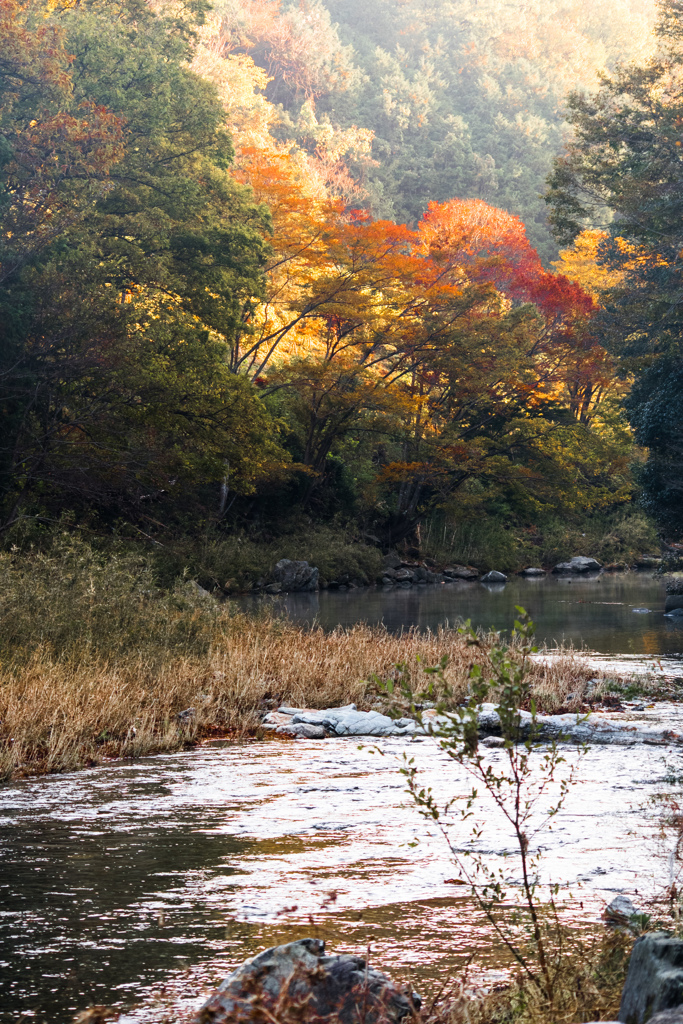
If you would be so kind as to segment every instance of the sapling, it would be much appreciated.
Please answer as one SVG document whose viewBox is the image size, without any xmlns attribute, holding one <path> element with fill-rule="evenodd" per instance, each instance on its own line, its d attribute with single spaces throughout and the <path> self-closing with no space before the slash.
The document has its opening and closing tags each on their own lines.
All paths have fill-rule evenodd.
<svg viewBox="0 0 683 1024">
<path fill-rule="evenodd" d="M 549 899 L 539 890 L 540 834 L 549 828 L 564 805 L 570 786 L 575 782 L 579 758 L 569 765 L 557 741 L 540 744 L 536 705 L 527 676 L 530 656 L 538 650 L 533 644 L 534 626 L 523 608 L 518 607 L 510 644 L 501 640 L 487 652 L 492 669 L 488 679 L 480 664 L 470 666 L 468 700 L 456 707 L 446 679 L 447 655 L 437 665 L 423 668 L 430 681 L 422 692 L 414 693 L 403 665 L 397 666 L 396 678 L 384 681 L 374 677 L 380 691 L 391 698 L 391 714 L 410 715 L 473 780 L 467 794 L 440 803 L 430 787 L 423 786 L 415 759 L 404 752 L 400 770 L 406 779 L 408 791 L 423 816 L 434 823 L 446 841 L 461 880 L 467 883 L 475 901 L 538 994 L 552 1007 L 565 939 L 557 908 L 558 882 L 550 886 Z M 513 829 L 521 878 L 522 904 L 509 912 L 507 873 L 477 851 L 485 827 L 475 819 L 475 806 L 483 789 Z M 500 726 L 500 752 L 494 752 L 479 742 L 478 723 L 482 704 L 494 698 Z M 481 647 L 480 639 L 469 621 L 459 630 L 472 648 Z M 461 828 L 457 844 L 453 839 L 456 824 L 467 822 L 469 841 L 463 850 Z M 433 711 L 425 711 L 425 701 Z"/>
</svg>

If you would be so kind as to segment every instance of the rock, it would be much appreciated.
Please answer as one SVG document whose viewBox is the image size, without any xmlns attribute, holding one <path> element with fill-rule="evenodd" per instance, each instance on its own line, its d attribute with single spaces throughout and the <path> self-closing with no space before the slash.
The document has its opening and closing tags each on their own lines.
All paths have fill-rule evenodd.
<svg viewBox="0 0 683 1024">
<path fill-rule="evenodd" d="M 385 576 L 381 578 L 381 585 L 386 586 L 391 586 L 394 584 L 394 580 L 386 576 Z"/>
<path fill-rule="evenodd" d="M 415 575 L 413 571 L 406 568 L 402 568 L 394 571 L 394 578 L 398 583 L 406 582 L 411 583 L 413 580 Z"/>
<path fill-rule="evenodd" d="M 644 554 L 637 558 L 634 564 L 638 568 L 655 568 L 662 564 L 662 559 L 660 556 L 651 554 Z"/>
<path fill-rule="evenodd" d="M 444 576 L 454 579 L 471 580 L 478 579 L 480 575 L 479 571 L 473 567 L 459 566 L 454 566 L 456 567 L 444 569 Z"/>
<path fill-rule="evenodd" d="M 393 719 L 376 711 L 362 712 L 358 711 L 354 703 L 344 707 L 327 709 L 319 711 L 305 711 L 296 713 L 291 720 L 294 724 L 301 722 L 313 725 L 319 725 L 335 736 L 361 736 L 365 735 L 378 736 L 398 736 L 413 735 L 416 730 L 416 721 L 405 718 Z"/>
<path fill-rule="evenodd" d="M 649 1020 L 648 1024 L 683 1024 L 683 1004 L 673 1008 L 662 1011 L 653 1015 Z"/>
<path fill-rule="evenodd" d="M 683 607 L 678 607 L 680 608 L 675 608 L 670 611 L 665 613 L 666 618 L 667 617 L 676 619 L 683 618 Z"/>
<path fill-rule="evenodd" d="M 313 739 L 325 739 L 327 734 L 323 726 L 301 722 L 291 722 L 281 725 L 276 728 L 276 733 L 300 738 Z"/>
<path fill-rule="evenodd" d="M 482 577 L 481 582 L 486 583 L 503 583 L 507 582 L 507 576 L 501 572 L 495 571 L 491 571 Z"/>
<path fill-rule="evenodd" d="M 282 589 L 281 585 L 278 583 L 273 583 L 268 585 L 264 588 L 264 592 L 268 594 L 277 594 L 281 593 Z"/>
<path fill-rule="evenodd" d="M 414 572 L 414 577 L 418 583 L 424 583 L 435 584 L 441 582 L 441 578 L 440 574 L 436 573 L 425 567 L 418 567 Z"/>
<path fill-rule="evenodd" d="M 385 569 L 397 569 L 401 564 L 402 558 L 395 552 L 390 552 L 384 556 L 382 564 Z"/>
<path fill-rule="evenodd" d="M 578 574 L 601 571 L 602 565 L 595 559 L 584 556 L 576 556 L 568 562 L 559 563 L 552 569 L 553 573 L 560 574 Z"/>
<path fill-rule="evenodd" d="M 631 920 L 636 914 L 640 913 L 629 898 L 619 893 L 603 911 L 603 917 L 608 925 L 615 927 L 627 927 L 631 924 Z"/>
<path fill-rule="evenodd" d="M 622 1024 L 643 1024 L 661 1011 L 670 1010 L 683 1004 L 683 940 L 674 938 L 666 932 L 651 932 L 640 937 L 634 945 L 624 986 L 618 1018 Z"/>
<path fill-rule="evenodd" d="M 350 954 L 325 955 L 324 941 L 313 938 L 304 939 L 268 949 L 244 963 L 228 976 L 195 1016 L 195 1024 L 270 1024 L 274 1020 L 304 1020 L 333 1019 L 341 1024 L 382 1024 L 386 1021 L 396 1024 L 419 1009 L 421 1001 L 416 993 L 407 993 L 397 988 L 385 974 L 368 967 L 364 958 Z"/>
<path fill-rule="evenodd" d="M 633 608 L 632 611 L 633 613 L 642 614 L 646 614 L 651 612 L 651 610 L 647 608 Z"/>
<path fill-rule="evenodd" d="M 282 591 L 293 592 L 305 592 L 316 591 L 318 587 L 319 570 L 309 565 L 307 561 L 298 561 L 286 559 L 280 559 L 274 568 L 273 575 L 276 583 L 280 585 Z"/>
<path fill-rule="evenodd" d="M 527 577 L 540 577 L 545 576 L 546 573 L 544 569 L 536 567 L 527 567 L 520 572 L 519 575 Z"/>
<path fill-rule="evenodd" d="M 665 600 L 665 614 L 678 609 L 683 609 L 683 595 L 669 594 Z"/>
<path fill-rule="evenodd" d="M 604 571 L 611 572 L 621 572 L 628 571 L 629 567 L 626 562 L 621 561 L 617 562 L 610 563 L 604 566 Z"/>
<path fill-rule="evenodd" d="M 182 724 L 186 724 L 190 722 L 195 717 L 196 713 L 194 707 L 190 707 L 178 713 L 176 716 L 177 721 Z"/>
</svg>

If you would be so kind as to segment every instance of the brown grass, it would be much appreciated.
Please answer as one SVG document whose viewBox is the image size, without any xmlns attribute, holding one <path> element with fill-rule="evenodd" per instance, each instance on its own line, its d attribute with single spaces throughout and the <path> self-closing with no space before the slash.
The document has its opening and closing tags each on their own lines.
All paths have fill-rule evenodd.
<svg viewBox="0 0 683 1024">
<path fill-rule="evenodd" d="M 0 772 L 2 776 L 68 770 L 114 757 L 135 757 L 156 751 L 173 750 L 216 733 L 237 737 L 258 736 L 262 713 L 281 704 L 324 708 L 354 702 L 363 710 L 377 701 L 374 687 L 367 681 L 373 673 L 390 677 L 397 662 L 406 662 L 410 679 L 417 688 L 425 683 L 421 664 L 433 665 L 446 653 L 450 660 L 446 675 L 457 696 L 464 696 L 473 653 L 455 629 L 426 634 L 411 630 L 398 637 L 381 627 L 356 626 L 327 633 L 320 628 L 306 629 L 286 622 L 237 614 L 225 605 L 217 614 L 200 608 L 176 614 L 207 617 L 205 627 L 213 634 L 205 654 L 168 649 L 163 656 L 132 652 L 109 659 L 87 651 L 61 659 L 44 647 L 38 647 L 25 662 L 0 668 Z M 576 658 L 566 657 L 547 665 L 532 665 L 531 674 L 542 709 L 552 711 L 563 705 L 570 690 L 579 698 L 591 673 Z M 179 722 L 177 715 L 190 707 L 194 712 Z"/>
<path fill-rule="evenodd" d="M 398 637 L 383 628 L 360 625 L 327 633 L 275 619 L 267 611 L 250 617 L 202 593 L 189 581 L 179 583 L 173 591 L 159 589 L 151 564 L 138 554 L 110 546 L 102 553 L 66 533 L 47 551 L 0 553 L 0 777 L 69 770 L 115 757 L 130 757 L 176 749 L 216 734 L 240 737 L 259 736 L 263 712 L 282 703 L 297 706 L 327 707 L 354 702 L 364 710 L 378 699 L 369 677 L 393 675 L 396 663 L 404 662 L 412 684 L 419 688 L 425 681 L 421 665 L 434 665 L 446 653 L 450 660 L 446 675 L 457 699 L 465 694 L 469 669 L 474 657 L 485 666 L 487 647 L 495 638 L 482 638 L 482 650 L 473 650 L 454 628 L 429 634 L 411 630 Z M 567 655 L 547 664 L 533 664 L 530 673 L 541 711 L 581 706 L 587 680 L 593 675 L 577 656 Z M 190 707 L 194 712 L 180 721 L 177 716 Z"/>
</svg>

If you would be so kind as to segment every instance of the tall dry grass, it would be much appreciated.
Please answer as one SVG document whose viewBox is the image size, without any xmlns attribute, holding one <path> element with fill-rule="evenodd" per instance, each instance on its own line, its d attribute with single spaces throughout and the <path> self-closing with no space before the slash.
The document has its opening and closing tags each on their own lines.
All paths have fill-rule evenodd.
<svg viewBox="0 0 683 1024">
<path fill-rule="evenodd" d="M 374 687 L 366 681 L 375 673 L 388 677 L 402 661 L 415 687 L 424 681 L 421 665 L 432 665 L 448 653 L 447 679 L 457 698 L 465 695 L 473 652 L 454 628 L 425 634 L 412 630 L 398 637 L 381 627 L 356 626 L 327 633 L 319 628 L 308 629 L 263 614 L 250 617 L 205 595 L 189 580 L 170 592 L 157 587 L 152 569 L 141 556 L 110 549 L 103 553 L 66 534 L 48 551 L 0 553 L 0 777 L 66 770 L 112 758 L 172 750 L 215 733 L 244 737 L 257 735 L 263 712 L 282 703 L 296 706 L 325 707 L 355 702 L 362 709 L 376 702 Z M 565 704 L 571 692 L 579 703 L 590 673 L 579 660 L 568 655 L 547 665 L 535 664 L 530 671 L 541 709 L 552 711 Z M 484 637 L 476 659 L 485 662 L 488 642 Z"/>
</svg>

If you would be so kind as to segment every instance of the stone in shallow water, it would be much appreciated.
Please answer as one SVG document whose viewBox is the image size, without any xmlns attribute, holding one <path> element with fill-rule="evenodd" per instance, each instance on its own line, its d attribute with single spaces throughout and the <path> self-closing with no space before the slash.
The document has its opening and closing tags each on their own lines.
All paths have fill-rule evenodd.
<svg viewBox="0 0 683 1024">
<path fill-rule="evenodd" d="M 483 576 L 481 582 L 490 583 L 503 583 L 507 582 L 507 576 L 500 572 L 493 570 Z"/>
<path fill-rule="evenodd" d="M 341 1024 L 357 1024 L 361 1020 L 366 1024 L 397 1024 L 420 1007 L 418 994 L 401 991 L 385 974 L 369 967 L 363 958 L 348 954 L 325 956 L 324 941 L 312 938 L 304 939 L 268 949 L 244 963 L 228 976 L 196 1015 L 195 1024 L 270 1024 L 274 1021 L 333 1019 Z"/>
<path fill-rule="evenodd" d="M 557 564 L 552 571 L 557 574 L 580 574 L 590 572 L 596 572 L 601 570 L 602 566 L 596 559 L 583 556 L 576 556 L 569 561 Z"/>
</svg>

